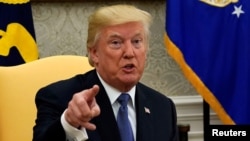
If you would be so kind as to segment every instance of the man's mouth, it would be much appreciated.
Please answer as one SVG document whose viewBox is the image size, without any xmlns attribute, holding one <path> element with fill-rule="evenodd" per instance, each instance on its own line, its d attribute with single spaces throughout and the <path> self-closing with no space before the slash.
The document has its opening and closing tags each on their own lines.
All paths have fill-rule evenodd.
<svg viewBox="0 0 250 141">
<path fill-rule="evenodd" d="M 127 69 L 131 69 L 135 66 L 132 64 L 128 64 L 123 67 Z"/>
</svg>

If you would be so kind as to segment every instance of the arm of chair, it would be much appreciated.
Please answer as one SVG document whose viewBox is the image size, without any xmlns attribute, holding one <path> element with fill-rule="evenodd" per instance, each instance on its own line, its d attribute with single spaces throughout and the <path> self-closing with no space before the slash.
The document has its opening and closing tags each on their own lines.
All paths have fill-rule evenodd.
<svg viewBox="0 0 250 141">
<path fill-rule="evenodd" d="M 188 133 L 190 130 L 190 125 L 188 124 L 178 124 L 179 137 L 179 141 L 188 141 Z"/>
</svg>

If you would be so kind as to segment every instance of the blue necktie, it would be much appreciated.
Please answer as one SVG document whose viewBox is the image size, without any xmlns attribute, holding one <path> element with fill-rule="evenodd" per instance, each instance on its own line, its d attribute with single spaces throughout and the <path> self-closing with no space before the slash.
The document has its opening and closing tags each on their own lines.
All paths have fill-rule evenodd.
<svg viewBox="0 0 250 141">
<path fill-rule="evenodd" d="M 126 94 L 122 93 L 118 98 L 119 99 L 117 99 L 121 106 L 120 107 L 118 112 L 117 121 L 121 137 L 121 141 L 134 141 L 132 129 L 128 118 L 128 109 L 127 104 L 130 98 L 130 95 L 125 93 Z"/>
</svg>

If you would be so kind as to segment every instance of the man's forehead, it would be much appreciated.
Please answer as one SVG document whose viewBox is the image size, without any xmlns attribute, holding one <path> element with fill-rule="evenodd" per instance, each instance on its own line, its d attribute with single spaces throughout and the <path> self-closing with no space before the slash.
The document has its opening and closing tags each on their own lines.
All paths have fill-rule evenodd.
<svg viewBox="0 0 250 141">
<path fill-rule="evenodd" d="M 113 37 L 116 38 L 114 37 L 119 37 L 128 36 L 128 34 L 125 34 L 125 35 L 119 32 L 111 31 L 109 33 L 108 31 L 107 37 L 111 38 Z M 144 34 L 140 31 L 132 33 L 129 34 L 134 37 L 137 36 L 143 36 Z"/>
</svg>

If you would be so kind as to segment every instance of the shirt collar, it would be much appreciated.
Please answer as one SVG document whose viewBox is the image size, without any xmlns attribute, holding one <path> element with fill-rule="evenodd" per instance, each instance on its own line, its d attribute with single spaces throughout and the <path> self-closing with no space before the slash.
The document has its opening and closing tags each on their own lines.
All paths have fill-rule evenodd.
<svg viewBox="0 0 250 141">
<path fill-rule="evenodd" d="M 97 73 L 98 77 L 103 85 L 105 90 L 106 90 L 108 96 L 110 100 L 111 104 L 114 104 L 115 103 L 117 99 L 120 95 L 122 92 L 119 91 L 105 82 L 101 77 L 97 71 Z M 132 102 L 133 107 L 135 107 L 135 93 L 136 87 L 134 87 L 136 86 L 132 87 L 132 89 L 125 93 L 128 93 L 130 95 Z"/>
</svg>

